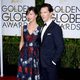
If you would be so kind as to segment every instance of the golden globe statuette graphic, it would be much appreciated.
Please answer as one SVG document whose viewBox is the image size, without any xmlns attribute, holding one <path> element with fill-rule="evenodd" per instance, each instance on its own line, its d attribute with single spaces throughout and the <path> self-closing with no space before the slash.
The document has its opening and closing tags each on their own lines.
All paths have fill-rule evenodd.
<svg viewBox="0 0 80 80">
<path fill-rule="evenodd" d="M 20 0 L 11 0 L 12 3 L 18 2 Z"/>
<path fill-rule="evenodd" d="M 59 0 L 60 2 L 64 2 L 66 0 Z"/>
<path fill-rule="evenodd" d="M 69 1 L 65 0 L 59 0 L 60 3 L 67 3 Z"/>
</svg>

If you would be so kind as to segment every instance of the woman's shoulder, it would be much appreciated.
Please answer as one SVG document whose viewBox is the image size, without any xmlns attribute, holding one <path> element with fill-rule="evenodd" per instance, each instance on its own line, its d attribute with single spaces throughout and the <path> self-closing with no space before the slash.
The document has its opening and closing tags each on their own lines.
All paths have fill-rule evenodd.
<svg viewBox="0 0 80 80">
<path fill-rule="evenodd" d="M 28 31 L 27 30 L 27 25 L 22 25 L 21 28 L 22 32 Z"/>
<path fill-rule="evenodd" d="M 38 25 L 38 29 L 40 32 L 42 27 Z"/>
<path fill-rule="evenodd" d="M 27 29 L 27 25 L 22 25 L 23 30 Z"/>
<path fill-rule="evenodd" d="M 42 27 L 38 25 L 38 29 L 40 30 L 41 28 Z"/>
<path fill-rule="evenodd" d="M 26 26 L 28 25 L 23 25 L 24 28 L 28 27 Z"/>
</svg>

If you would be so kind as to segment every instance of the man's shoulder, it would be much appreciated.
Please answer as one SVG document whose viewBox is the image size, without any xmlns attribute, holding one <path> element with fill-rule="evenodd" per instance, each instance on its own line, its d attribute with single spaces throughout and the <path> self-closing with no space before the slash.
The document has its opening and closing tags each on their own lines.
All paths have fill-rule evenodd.
<svg viewBox="0 0 80 80">
<path fill-rule="evenodd" d="M 58 26 L 60 26 L 54 21 L 52 21 L 52 24 Z"/>
<path fill-rule="evenodd" d="M 53 30 L 57 30 L 57 29 L 61 30 L 61 26 L 59 26 L 56 22 L 52 21 L 52 24 Z"/>
<path fill-rule="evenodd" d="M 56 22 L 52 21 L 51 25 L 54 27 L 60 27 Z"/>
</svg>

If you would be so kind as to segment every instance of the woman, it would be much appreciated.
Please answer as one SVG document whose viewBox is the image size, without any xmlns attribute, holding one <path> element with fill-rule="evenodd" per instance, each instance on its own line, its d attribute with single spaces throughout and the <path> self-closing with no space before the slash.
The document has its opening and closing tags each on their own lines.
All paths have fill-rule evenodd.
<svg viewBox="0 0 80 80">
<path fill-rule="evenodd" d="M 36 21 L 37 16 L 37 12 L 35 8 L 36 7 L 29 7 L 26 12 L 26 16 L 29 23 L 28 24 L 23 26 L 21 30 L 21 39 L 19 48 L 20 52 L 20 54 L 18 64 L 18 69 L 17 80 L 40 80 L 39 67 L 39 52 L 40 38 L 40 29 L 41 31 L 40 25 L 39 27 Z"/>
</svg>

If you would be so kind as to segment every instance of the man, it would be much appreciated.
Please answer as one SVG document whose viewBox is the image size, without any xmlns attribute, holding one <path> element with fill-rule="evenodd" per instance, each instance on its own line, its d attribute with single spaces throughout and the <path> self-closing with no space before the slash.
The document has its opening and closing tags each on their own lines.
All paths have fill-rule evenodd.
<svg viewBox="0 0 80 80">
<path fill-rule="evenodd" d="M 41 43 L 40 56 L 41 70 L 41 79 L 44 80 L 58 80 L 57 73 L 57 67 L 59 63 L 60 57 L 61 59 L 61 55 L 63 52 L 64 48 L 64 44 L 62 32 L 61 27 L 55 23 L 52 19 L 53 9 L 51 5 L 47 3 L 44 3 L 41 7 L 40 12 L 43 22 L 44 20 L 45 25 L 42 31 L 41 36 Z"/>
</svg>

